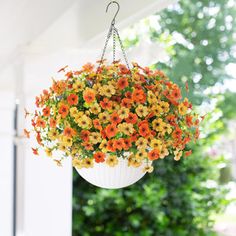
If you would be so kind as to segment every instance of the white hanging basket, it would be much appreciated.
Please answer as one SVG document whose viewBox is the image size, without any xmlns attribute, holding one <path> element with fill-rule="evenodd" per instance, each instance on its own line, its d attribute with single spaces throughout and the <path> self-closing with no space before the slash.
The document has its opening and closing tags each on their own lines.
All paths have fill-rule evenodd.
<svg viewBox="0 0 236 236">
<path fill-rule="evenodd" d="M 92 184 L 98 187 L 109 189 L 117 189 L 126 187 L 133 184 L 142 178 L 145 174 L 142 169 L 146 166 L 144 162 L 140 167 L 130 167 L 129 168 L 127 159 L 125 159 L 119 158 L 119 162 L 118 163 L 115 167 L 111 167 L 104 163 L 94 163 L 94 167 L 92 168 L 84 168 L 80 169 L 76 168 L 77 171 L 80 175 L 82 177 L 87 181 Z"/>
</svg>

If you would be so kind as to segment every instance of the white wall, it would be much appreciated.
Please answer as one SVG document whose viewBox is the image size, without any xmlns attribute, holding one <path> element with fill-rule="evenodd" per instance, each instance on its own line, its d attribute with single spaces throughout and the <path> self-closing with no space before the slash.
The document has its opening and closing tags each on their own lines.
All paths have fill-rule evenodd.
<svg viewBox="0 0 236 236">
<path fill-rule="evenodd" d="M 0 236 L 12 236 L 13 205 L 12 207 L 13 194 L 13 136 L 12 138 L 13 130 L 13 120 L 14 98 L 13 93 L 9 92 L 0 92 Z"/>
</svg>

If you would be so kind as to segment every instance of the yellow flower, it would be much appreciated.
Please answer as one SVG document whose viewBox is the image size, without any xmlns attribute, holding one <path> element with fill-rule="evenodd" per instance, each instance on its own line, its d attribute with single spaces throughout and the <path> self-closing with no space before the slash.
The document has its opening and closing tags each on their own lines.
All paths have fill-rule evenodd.
<svg viewBox="0 0 236 236">
<path fill-rule="evenodd" d="M 71 107 L 70 110 L 70 116 L 74 118 L 78 115 L 78 109 L 75 107 Z"/>
<path fill-rule="evenodd" d="M 56 140 L 58 137 L 58 131 L 56 129 L 52 129 L 48 132 L 48 136 L 50 140 Z"/>
<path fill-rule="evenodd" d="M 90 111 L 88 110 L 86 110 L 84 114 L 88 116 L 90 116 Z"/>
<path fill-rule="evenodd" d="M 121 107 L 118 112 L 119 117 L 122 119 L 124 119 L 128 117 L 129 115 L 129 109 L 124 107 Z"/>
<path fill-rule="evenodd" d="M 47 149 L 46 147 L 45 152 L 48 157 L 51 157 L 52 155 L 52 149 L 48 148 Z"/>
<path fill-rule="evenodd" d="M 86 129 L 91 127 L 92 122 L 90 118 L 88 116 L 84 115 L 77 120 L 76 121 L 81 128 Z"/>
<path fill-rule="evenodd" d="M 86 158 L 82 160 L 82 163 L 83 167 L 88 168 L 92 168 L 94 165 L 93 159 L 87 158 Z"/>
<path fill-rule="evenodd" d="M 84 112 L 83 111 L 79 111 L 75 116 L 74 118 L 77 123 L 78 123 L 78 121 L 84 114 Z"/>
<path fill-rule="evenodd" d="M 174 160 L 178 161 L 178 159 L 179 161 L 182 155 L 182 151 L 178 150 L 174 151 Z"/>
<path fill-rule="evenodd" d="M 99 83 L 95 83 L 92 88 L 97 92 L 99 92 L 100 87 L 101 89 L 101 84 Z M 97 76 L 100 77 L 100 75 Z M 98 80 L 98 79 L 97 78 L 97 80 Z"/>
<path fill-rule="evenodd" d="M 162 129 L 163 127 L 162 134 L 165 135 L 165 133 L 166 133 L 170 134 L 172 131 L 171 125 L 163 122 Z"/>
<path fill-rule="evenodd" d="M 84 168 L 83 167 L 83 162 L 80 160 L 76 158 L 73 158 L 72 164 L 73 166 L 74 167 L 78 169 Z"/>
<path fill-rule="evenodd" d="M 135 156 L 137 158 L 135 159 L 141 160 L 145 159 L 147 157 L 147 153 L 145 149 L 142 149 L 138 151 Z"/>
<path fill-rule="evenodd" d="M 162 131 L 163 129 L 164 122 L 163 121 L 161 118 L 159 118 L 152 121 L 152 123 L 153 129 L 157 131 Z"/>
<path fill-rule="evenodd" d="M 104 85 L 100 88 L 99 89 L 99 94 L 103 96 L 110 97 L 115 94 L 115 87 L 111 85 Z"/>
<path fill-rule="evenodd" d="M 161 101 L 159 104 L 164 113 L 168 113 L 169 109 L 169 103 L 167 102 Z"/>
<path fill-rule="evenodd" d="M 98 103 L 95 103 L 90 107 L 89 111 L 94 114 L 97 114 L 101 112 L 101 108 Z"/>
<path fill-rule="evenodd" d="M 77 147 L 74 146 L 72 147 L 71 148 L 71 156 L 75 158 L 76 157 L 78 157 L 78 155 L 81 151 L 81 149 L 76 146 Z"/>
<path fill-rule="evenodd" d="M 154 104 L 157 103 L 157 99 L 153 92 L 152 91 L 148 91 L 147 95 L 148 93 L 147 99 L 150 104 Z"/>
<path fill-rule="evenodd" d="M 163 159 L 165 157 L 169 155 L 169 152 L 167 148 L 166 147 L 162 147 L 161 151 L 160 152 L 160 158 Z"/>
<path fill-rule="evenodd" d="M 98 132 L 92 132 L 91 134 L 90 132 L 89 140 L 92 144 L 96 144 L 101 142 L 102 140 L 101 134 Z"/>
<path fill-rule="evenodd" d="M 142 163 L 143 162 L 139 159 L 136 159 L 134 155 L 135 154 L 131 154 L 128 158 L 128 166 L 136 167 L 136 168 L 140 166 Z"/>
<path fill-rule="evenodd" d="M 98 117 L 100 122 L 104 124 L 108 123 L 110 121 L 110 117 L 109 113 L 105 111 L 105 112 L 99 114 Z"/>
<path fill-rule="evenodd" d="M 115 80 L 110 80 L 108 83 L 108 85 L 110 85 L 114 87 L 116 87 L 117 83 Z"/>
<path fill-rule="evenodd" d="M 59 124 L 62 120 L 62 119 L 61 115 L 57 115 L 56 118 L 56 123 Z"/>
<path fill-rule="evenodd" d="M 107 140 L 105 139 L 104 138 L 99 146 L 99 148 L 100 148 L 102 152 L 106 153 L 107 151 L 106 147 L 107 149 Z"/>
<path fill-rule="evenodd" d="M 64 143 L 60 143 L 58 146 L 58 149 L 65 152 L 66 150 L 67 152 L 67 147 Z"/>
<path fill-rule="evenodd" d="M 73 88 L 75 92 L 83 91 L 85 86 L 84 82 L 77 80 L 73 83 Z"/>
<path fill-rule="evenodd" d="M 147 143 L 148 143 L 146 139 L 142 137 L 141 137 L 135 142 L 137 143 L 135 143 L 137 147 L 141 149 L 145 149 L 147 147 Z"/>
<path fill-rule="evenodd" d="M 158 149 L 160 151 L 162 147 L 162 141 L 157 139 L 152 139 L 150 145 L 153 149 Z"/>
<path fill-rule="evenodd" d="M 143 170 L 144 173 L 148 172 L 149 173 L 153 172 L 154 168 L 152 167 L 154 166 L 148 165 L 144 167 Z"/>
<path fill-rule="evenodd" d="M 144 117 L 148 115 L 148 108 L 146 106 L 140 105 L 135 109 L 137 115 L 140 117 Z"/>
<path fill-rule="evenodd" d="M 72 146 L 73 142 L 72 138 L 70 137 L 63 136 L 62 138 L 62 142 L 65 146 L 70 147 Z"/>
<path fill-rule="evenodd" d="M 133 127 L 133 124 L 127 123 L 123 123 L 118 125 L 119 132 L 124 133 L 126 135 L 134 134 L 132 133 L 135 131 Z"/>
<path fill-rule="evenodd" d="M 106 159 L 106 164 L 110 166 L 111 167 L 113 167 L 117 165 L 118 164 L 118 160 L 116 156 L 112 155 L 109 155 Z"/>
<path fill-rule="evenodd" d="M 114 102 L 112 102 L 111 109 L 110 107 L 109 111 L 112 112 L 116 111 L 120 109 L 120 105 L 119 107 L 118 103 Z"/>
<path fill-rule="evenodd" d="M 163 113 L 163 108 L 162 110 L 161 106 L 157 105 L 153 105 L 151 108 L 151 110 L 156 114 L 154 115 L 158 115 L 162 113 Z"/>
<path fill-rule="evenodd" d="M 188 109 L 184 104 L 185 103 L 180 103 L 178 106 L 178 110 L 180 115 L 185 115 L 186 114 Z"/>
</svg>

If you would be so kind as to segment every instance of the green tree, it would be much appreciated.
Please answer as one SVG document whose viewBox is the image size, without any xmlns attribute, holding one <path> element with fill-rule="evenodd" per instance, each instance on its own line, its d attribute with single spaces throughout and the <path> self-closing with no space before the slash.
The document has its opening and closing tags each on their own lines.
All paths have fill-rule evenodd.
<svg viewBox="0 0 236 236">
<path fill-rule="evenodd" d="M 209 113 L 203 125 L 204 138 L 193 146 L 193 155 L 176 163 L 171 159 L 158 160 L 155 164 L 155 172 L 146 176 L 133 186 L 117 190 L 107 190 L 97 188 L 87 183 L 75 172 L 74 177 L 73 208 L 73 235 L 113 235 L 117 236 L 136 235 L 147 236 L 151 235 L 170 236 L 174 235 L 181 236 L 190 235 L 197 236 L 214 235 L 212 229 L 214 222 L 214 214 L 221 212 L 226 204 L 225 195 L 226 191 L 224 187 L 217 184 L 219 176 L 219 163 L 224 162 L 224 158 L 211 156 L 207 150 L 226 130 L 227 121 L 235 117 L 234 105 L 235 94 L 227 92 L 220 94 L 205 93 L 205 90 L 223 82 L 232 77 L 226 73 L 225 66 L 229 63 L 235 62 L 233 55 L 233 42 L 235 35 L 235 17 L 236 9 L 233 1 L 211 0 L 192 1 L 182 0 L 174 6 L 160 13 L 160 30 L 156 30 L 150 23 L 149 19 L 145 19 L 147 29 L 151 40 L 165 45 L 170 57 L 169 63 L 159 63 L 151 66 L 163 69 L 173 81 L 183 87 L 187 80 L 190 90 L 188 96 L 194 105 L 211 104 L 211 99 L 218 100 Z M 137 31 L 137 38 L 130 43 L 138 43 L 140 35 Z M 214 119 L 215 114 L 219 114 L 220 119 Z"/>
</svg>

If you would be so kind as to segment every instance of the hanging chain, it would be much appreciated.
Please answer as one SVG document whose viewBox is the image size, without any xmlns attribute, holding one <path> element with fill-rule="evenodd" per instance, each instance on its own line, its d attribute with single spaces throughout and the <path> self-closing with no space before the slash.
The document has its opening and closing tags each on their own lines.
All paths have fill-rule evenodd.
<svg viewBox="0 0 236 236">
<path fill-rule="evenodd" d="M 127 57 L 122 41 L 119 34 L 118 29 L 114 26 L 115 22 L 113 21 L 109 29 L 107 37 L 105 43 L 102 53 L 98 68 L 97 67 L 97 71 L 98 71 L 102 64 L 104 60 L 104 58 L 108 43 L 110 39 L 111 35 L 113 35 L 113 62 L 114 64 L 116 57 L 115 59 L 116 47 L 116 36 L 117 36 L 120 46 L 122 53 L 123 56 L 128 69 L 129 69 L 130 73 L 131 71 Z"/>
<path fill-rule="evenodd" d="M 131 72 L 128 61 L 126 53 L 121 39 L 118 31 L 117 28 L 114 27 L 114 31 L 116 32 L 118 39 L 118 40 L 120 44 L 121 50 L 127 66 L 130 72 Z"/>
<path fill-rule="evenodd" d="M 105 52 L 110 38 L 113 30 L 113 24 L 111 24 L 111 25 L 108 32 L 105 43 L 102 53 L 101 58 L 99 62 L 98 68 L 97 69 L 97 73 L 102 64 L 104 60 Z"/>
<path fill-rule="evenodd" d="M 116 28 L 113 26 L 113 64 L 115 61 L 115 56 L 116 42 L 116 33 L 114 29 Z"/>
</svg>

